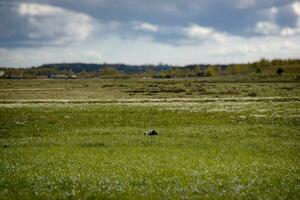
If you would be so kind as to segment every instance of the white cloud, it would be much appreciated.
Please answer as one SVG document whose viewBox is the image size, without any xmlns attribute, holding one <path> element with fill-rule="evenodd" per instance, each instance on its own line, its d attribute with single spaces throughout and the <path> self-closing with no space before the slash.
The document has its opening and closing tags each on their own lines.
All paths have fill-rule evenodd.
<svg viewBox="0 0 300 200">
<path fill-rule="evenodd" d="M 219 63 L 248 62 L 257 60 L 263 57 L 270 58 L 284 58 L 299 57 L 298 52 L 300 52 L 300 35 L 292 35 L 288 37 L 283 37 L 280 35 L 270 35 L 246 37 L 236 36 L 226 33 L 226 37 L 224 41 L 214 40 L 209 40 L 209 42 L 198 42 L 193 38 L 187 37 L 185 43 L 175 47 L 166 43 L 161 43 L 149 36 L 148 37 L 140 36 L 136 38 L 132 38 L 126 39 L 117 35 L 112 35 L 106 38 L 99 38 L 81 43 L 74 44 L 70 46 L 34 47 L 10 49 L 0 49 L 1 65 L 12 66 L 25 66 L 40 65 L 44 63 L 71 62 L 104 63 L 102 62 L 115 63 L 140 64 L 156 64 L 160 62 L 171 64 L 180 65 L 195 63 Z M 205 35 L 216 33 L 215 29 L 201 30 L 199 29 L 198 33 Z"/>
<path fill-rule="evenodd" d="M 286 27 L 281 30 L 281 35 L 284 36 L 291 36 L 296 34 L 300 32 L 299 28 L 296 28 Z"/>
<path fill-rule="evenodd" d="M 295 35 L 300 33 L 300 23 L 299 25 L 300 20 L 298 18 L 298 24 L 294 27 L 281 27 L 274 22 L 270 21 L 263 21 L 257 22 L 255 29 L 254 27 L 254 32 L 260 34 L 268 36 L 270 35 L 274 35 L 287 37 Z"/>
<path fill-rule="evenodd" d="M 86 39 L 90 36 L 94 29 L 96 21 L 89 16 L 83 13 L 76 12 L 57 7 L 44 4 L 30 3 L 21 3 L 18 5 L 17 12 L 18 14 L 27 20 L 28 26 L 30 27 L 28 35 L 30 39 L 37 40 L 43 40 L 49 43 L 54 44 L 59 44 L 59 45 L 71 42 L 77 42 L 82 41 Z"/>
<path fill-rule="evenodd" d="M 299 16 L 300 16 L 300 2 L 295 2 L 292 4 L 292 8 L 293 8 L 295 13 Z"/>
<path fill-rule="evenodd" d="M 270 10 L 271 14 L 276 15 L 278 12 L 278 8 L 274 7 L 271 7 Z"/>
<path fill-rule="evenodd" d="M 259 21 L 259 23 L 258 21 L 254 30 L 254 32 L 265 35 L 270 35 L 277 34 L 279 31 L 280 27 L 276 24 L 273 22 L 263 21 Z"/>
<path fill-rule="evenodd" d="M 37 66 L 48 63 L 61 63 L 65 62 L 69 63 L 74 62 L 97 63 L 103 62 L 101 50 L 100 48 L 95 46 L 85 46 L 79 45 L 74 45 L 65 47 L 59 46 L 45 46 L 37 48 L 38 47 L 31 47 L 11 49 L 0 48 L 1 66 L 24 67 Z"/>
<path fill-rule="evenodd" d="M 281 28 L 280 33 L 281 36 L 289 37 L 292 36 L 299 34 L 300 34 L 300 2 L 299 2 L 296 1 L 290 4 L 289 3 L 289 8 L 291 8 L 291 10 L 295 15 L 297 17 L 296 22 L 297 23 L 293 26 L 286 26 Z"/>
<path fill-rule="evenodd" d="M 147 31 L 152 32 L 156 32 L 160 29 L 157 28 L 159 27 L 157 26 L 156 25 L 144 22 L 134 22 L 134 24 L 133 28 L 136 30 Z"/>
<path fill-rule="evenodd" d="M 210 27 L 206 27 L 195 24 L 190 24 L 190 26 L 183 28 L 183 31 L 186 36 L 191 39 L 202 41 L 212 41 L 210 40 L 221 42 L 225 42 L 228 38 L 229 36 L 225 33 L 216 31 L 214 28 Z"/>
<path fill-rule="evenodd" d="M 185 30 L 188 35 L 188 36 L 198 38 L 206 37 L 214 32 L 214 30 L 212 28 L 208 27 L 199 26 L 195 24 L 192 24 L 191 26 L 185 29 Z"/>
<path fill-rule="evenodd" d="M 60 14 L 64 12 L 64 10 L 60 8 L 47 5 L 45 5 L 34 3 L 20 3 L 18 7 L 18 13 L 23 16 L 36 16 L 49 15 Z"/>
</svg>

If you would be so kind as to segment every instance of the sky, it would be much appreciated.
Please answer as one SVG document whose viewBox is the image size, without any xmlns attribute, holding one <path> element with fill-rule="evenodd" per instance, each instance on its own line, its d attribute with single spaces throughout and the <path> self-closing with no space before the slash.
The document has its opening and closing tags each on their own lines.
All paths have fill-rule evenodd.
<svg viewBox="0 0 300 200">
<path fill-rule="evenodd" d="M 145 64 L 156 64 L 161 63 L 175 65 L 183 65 L 200 63 L 207 64 L 219 64 L 252 62 L 264 58 L 270 59 L 277 58 L 300 58 L 300 1 L 294 0 L 0 0 L 0 66 L 7 67 L 25 67 L 36 66 L 48 63 L 58 63 L 67 62 Z"/>
</svg>

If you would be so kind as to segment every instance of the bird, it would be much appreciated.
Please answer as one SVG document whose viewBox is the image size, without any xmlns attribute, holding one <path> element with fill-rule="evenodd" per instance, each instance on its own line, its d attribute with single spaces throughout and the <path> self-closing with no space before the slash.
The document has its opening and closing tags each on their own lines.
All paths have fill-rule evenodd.
<svg viewBox="0 0 300 200">
<path fill-rule="evenodd" d="M 156 136 L 159 134 L 153 129 L 151 129 L 145 132 L 144 133 L 145 136 Z"/>
</svg>

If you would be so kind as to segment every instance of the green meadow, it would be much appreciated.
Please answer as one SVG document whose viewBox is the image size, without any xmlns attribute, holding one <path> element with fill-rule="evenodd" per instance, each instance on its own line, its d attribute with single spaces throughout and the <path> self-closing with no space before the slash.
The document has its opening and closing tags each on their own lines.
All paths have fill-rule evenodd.
<svg viewBox="0 0 300 200">
<path fill-rule="evenodd" d="M 99 80 L 0 80 L 1 99 L 0 108 L 0 199 L 300 199 L 300 82 L 292 77 L 279 77 L 275 79 L 241 80 L 237 79 L 223 80 L 216 79 L 200 80 Z M 158 136 L 144 136 L 143 132 L 153 128 L 158 131 Z"/>
</svg>

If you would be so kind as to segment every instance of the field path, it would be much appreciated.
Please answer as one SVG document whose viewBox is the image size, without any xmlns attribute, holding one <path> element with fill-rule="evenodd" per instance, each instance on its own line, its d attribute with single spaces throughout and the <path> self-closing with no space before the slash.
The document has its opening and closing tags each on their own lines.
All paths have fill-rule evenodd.
<svg viewBox="0 0 300 200">
<path fill-rule="evenodd" d="M 277 102 L 281 102 L 300 101 L 300 97 L 237 97 L 233 98 L 169 98 L 163 99 L 165 98 L 153 99 L 85 99 L 81 100 L 61 99 L 44 99 L 22 100 L 0 100 L 0 104 L 14 104 L 18 103 L 21 104 L 44 103 L 60 103 L 77 104 L 86 103 L 90 104 L 97 103 L 159 103 L 166 102 L 170 103 L 175 102 L 188 102 L 195 103 L 200 102 L 198 103 L 205 102 L 263 102 L 268 101 Z"/>
</svg>

